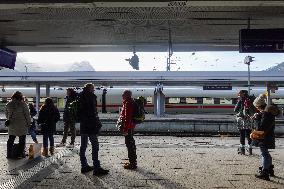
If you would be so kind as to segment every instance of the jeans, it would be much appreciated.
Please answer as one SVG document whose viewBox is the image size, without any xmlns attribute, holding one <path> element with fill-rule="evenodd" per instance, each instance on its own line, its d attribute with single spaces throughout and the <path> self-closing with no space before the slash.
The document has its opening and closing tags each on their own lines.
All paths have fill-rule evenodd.
<svg viewBox="0 0 284 189">
<path fill-rule="evenodd" d="M 13 147 L 16 136 L 12 135 L 9 135 L 9 137 L 7 143 L 7 157 L 12 157 L 13 149 Z M 26 142 L 26 135 L 21 135 L 23 136 L 19 136 L 19 152 L 23 152 L 24 153 Z"/>
<path fill-rule="evenodd" d="M 246 137 L 248 141 L 248 145 L 251 145 L 252 139 L 250 138 L 251 130 L 252 129 L 242 129 L 238 130 L 240 131 L 240 143 L 244 148 L 245 146 L 245 139 Z"/>
<path fill-rule="evenodd" d="M 48 139 L 50 142 L 50 147 L 53 147 L 54 145 L 54 138 L 53 133 L 45 133 L 47 134 L 43 134 L 43 146 L 44 148 L 48 148 Z"/>
<path fill-rule="evenodd" d="M 88 147 L 88 139 L 90 140 L 92 147 L 92 157 L 94 169 L 95 171 L 99 169 L 100 167 L 100 161 L 98 160 L 99 144 L 97 135 L 93 134 L 81 134 L 81 138 L 80 155 L 81 167 L 83 168 L 89 166 L 87 162 L 86 155 L 85 156 L 87 145 Z"/>
<path fill-rule="evenodd" d="M 70 127 L 71 137 L 71 143 L 69 144 L 74 144 L 75 142 L 76 132 L 75 123 L 73 122 L 64 122 L 64 129 L 63 138 L 61 142 L 62 143 L 66 143 L 66 141 L 68 134 L 69 129 Z"/>
<path fill-rule="evenodd" d="M 36 134 L 36 130 L 35 127 L 30 127 L 29 130 L 29 132 L 33 141 L 36 142 L 37 140 Z"/>
<path fill-rule="evenodd" d="M 132 163 L 136 164 L 137 155 L 136 154 L 136 148 L 135 141 L 133 136 L 134 134 L 134 129 L 129 129 L 128 131 L 128 135 L 125 136 L 125 143 L 127 148 L 128 154 L 129 162 Z"/>
<path fill-rule="evenodd" d="M 261 154 L 261 158 L 263 170 L 269 170 L 271 165 L 272 165 L 272 158 L 268 150 L 268 148 L 264 147 L 260 147 Z"/>
</svg>

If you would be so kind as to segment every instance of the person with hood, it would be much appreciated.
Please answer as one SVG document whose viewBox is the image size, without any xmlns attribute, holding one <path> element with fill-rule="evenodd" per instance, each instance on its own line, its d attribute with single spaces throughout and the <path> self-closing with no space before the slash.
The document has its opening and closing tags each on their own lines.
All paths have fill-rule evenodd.
<svg viewBox="0 0 284 189">
<path fill-rule="evenodd" d="M 43 148 L 42 155 L 46 157 L 48 156 L 48 139 L 50 143 L 50 147 L 49 150 L 51 155 L 54 155 L 54 136 L 53 136 L 56 131 L 56 123 L 60 120 L 60 116 L 59 111 L 55 105 L 54 104 L 52 99 L 50 98 L 46 98 L 44 105 L 41 106 L 39 113 L 38 120 L 38 124 L 42 125 L 41 126 L 41 131 L 43 135 Z"/>
<path fill-rule="evenodd" d="M 274 132 L 275 128 L 275 117 L 279 115 L 280 112 L 277 106 L 273 104 L 267 106 L 266 103 L 266 96 L 263 94 L 256 98 L 253 103 L 259 112 L 254 115 L 253 118 L 255 120 L 256 126 L 256 131 L 264 131 L 264 137 L 261 139 L 254 140 L 253 143 L 256 146 L 260 148 L 262 165 L 259 169 L 259 174 L 255 175 L 258 178 L 265 180 L 270 180 L 269 175 L 274 177 L 274 171 L 273 169 L 274 167 L 272 163 L 272 158 L 269 152 L 269 149 L 274 149 L 275 147 L 275 136 Z M 253 135 L 252 133 L 252 138 L 254 138 Z"/>
<path fill-rule="evenodd" d="M 252 103 L 249 98 L 248 91 L 246 90 L 240 90 L 238 94 L 239 98 L 239 99 L 234 109 L 234 112 L 236 112 L 236 116 L 237 126 L 240 133 L 240 145 L 238 149 L 238 153 L 245 155 L 245 138 L 247 138 L 248 142 L 248 150 L 250 155 L 252 155 L 252 147 L 251 143 L 252 141 L 250 137 L 251 130 L 252 124 L 251 120 L 248 113 L 249 112 L 248 110 Z"/>
<path fill-rule="evenodd" d="M 18 153 L 16 154 L 17 158 L 23 158 L 25 154 L 24 153 L 26 142 L 26 136 L 31 123 L 30 115 L 28 106 L 23 100 L 23 96 L 21 92 L 17 91 L 11 97 L 12 100 L 6 104 L 5 110 L 5 114 L 8 121 L 9 119 L 8 129 L 8 133 L 9 137 L 7 143 L 7 158 L 15 158 L 13 152 L 13 150 L 14 142 L 17 135 L 19 138 Z"/>
<path fill-rule="evenodd" d="M 134 111 L 134 102 L 132 98 L 132 92 L 129 90 L 125 90 L 122 95 L 123 101 L 123 106 L 120 117 L 121 117 L 122 121 L 123 125 L 124 123 L 123 129 L 123 133 L 125 137 L 125 143 L 127 148 L 128 154 L 129 162 L 125 163 L 124 168 L 127 169 L 136 169 L 137 167 L 137 162 L 136 147 L 134 137 L 133 138 L 134 132 L 135 126 L 136 126 L 132 119 Z"/>
<path fill-rule="evenodd" d="M 79 105 L 80 103 L 79 109 L 80 131 L 81 137 L 80 154 L 81 169 L 81 173 L 86 173 L 93 170 L 93 175 L 97 176 L 104 175 L 108 174 L 109 171 L 102 168 L 99 161 L 98 156 L 99 149 L 98 134 L 102 126 L 102 125 L 98 116 L 97 107 L 97 97 L 94 93 L 94 85 L 91 83 L 89 83 L 84 86 L 83 91 L 79 95 Z M 88 145 L 88 140 L 90 140 L 92 147 L 92 154 L 93 166 L 89 166 L 85 153 Z"/>
<path fill-rule="evenodd" d="M 66 141 L 68 134 L 70 128 L 71 136 L 71 141 L 68 147 L 73 148 L 75 143 L 76 134 L 75 121 L 71 114 L 70 113 L 70 109 L 69 111 L 70 105 L 71 103 L 76 100 L 77 96 L 77 95 L 76 91 L 72 88 L 68 88 L 67 91 L 66 101 L 64 109 L 63 117 L 64 127 L 63 137 L 60 144 L 57 145 L 57 147 L 61 147 L 66 145 Z"/>
</svg>

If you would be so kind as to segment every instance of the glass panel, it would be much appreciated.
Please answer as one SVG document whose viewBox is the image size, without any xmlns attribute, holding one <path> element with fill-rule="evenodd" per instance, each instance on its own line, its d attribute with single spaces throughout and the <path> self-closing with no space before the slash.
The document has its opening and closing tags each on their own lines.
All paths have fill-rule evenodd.
<svg viewBox="0 0 284 189">
<path fill-rule="evenodd" d="M 284 104 L 284 99 L 282 98 L 277 99 L 279 98 L 275 99 L 272 99 L 272 103 L 277 104 Z"/>
<path fill-rule="evenodd" d="M 232 104 L 232 99 L 221 98 L 220 100 L 220 104 Z"/>
<path fill-rule="evenodd" d="M 152 98 L 153 97 L 149 96 L 145 99 L 147 100 L 147 104 L 152 104 Z"/>
<path fill-rule="evenodd" d="M 180 103 L 180 98 L 171 98 L 173 97 L 169 98 L 169 103 L 171 104 L 175 104 Z"/>
<path fill-rule="evenodd" d="M 212 98 L 203 98 L 203 104 L 214 104 L 214 99 Z"/>
<path fill-rule="evenodd" d="M 197 99 L 193 97 L 193 98 L 188 97 L 187 99 L 186 97 L 186 103 L 191 104 L 196 104 L 197 103 Z"/>
</svg>

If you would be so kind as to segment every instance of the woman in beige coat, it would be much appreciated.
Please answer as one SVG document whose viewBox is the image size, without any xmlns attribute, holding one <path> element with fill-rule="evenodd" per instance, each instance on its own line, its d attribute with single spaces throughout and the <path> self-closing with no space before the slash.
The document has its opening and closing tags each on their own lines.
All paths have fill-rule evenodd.
<svg viewBox="0 0 284 189">
<path fill-rule="evenodd" d="M 23 96 L 21 92 L 17 91 L 11 96 L 12 100 L 6 104 L 6 108 L 5 111 L 6 117 L 10 122 L 8 126 L 8 132 L 9 138 L 7 142 L 7 158 L 14 158 L 12 157 L 16 155 L 14 154 L 13 153 L 13 147 L 16 136 L 20 137 L 19 138 L 19 142 L 17 157 L 23 157 L 24 153 L 27 132 L 31 122 L 30 116 L 29 109 L 27 105 L 23 100 Z"/>
</svg>

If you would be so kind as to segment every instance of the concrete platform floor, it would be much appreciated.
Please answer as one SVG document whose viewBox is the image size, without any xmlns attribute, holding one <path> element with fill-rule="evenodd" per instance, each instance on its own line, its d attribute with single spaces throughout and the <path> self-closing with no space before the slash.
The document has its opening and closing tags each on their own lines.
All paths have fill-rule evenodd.
<svg viewBox="0 0 284 189">
<path fill-rule="evenodd" d="M 204 188 L 213 188 L 217 189 L 226 188 L 284 188 L 284 138 L 277 138 L 277 148 L 271 152 L 274 161 L 276 177 L 271 178 L 271 181 L 265 181 L 254 178 L 254 175 L 258 170 L 260 164 L 259 153 L 259 149 L 254 149 L 252 156 L 237 154 L 238 138 L 225 136 L 211 138 L 197 137 L 148 136 L 135 136 L 137 146 L 138 164 L 138 170 L 124 170 L 122 166 L 127 156 L 124 140 L 123 136 L 103 136 L 99 137 L 100 145 L 100 158 L 103 168 L 111 170 L 109 175 L 99 177 L 93 176 L 91 172 L 85 175 L 80 173 L 80 165 L 78 151 L 80 137 L 76 138 L 77 144 L 74 149 L 62 148 L 57 148 L 54 156 L 47 158 L 39 158 L 32 160 L 25 159 L 17 160 L 8 160 L 5 158 L 6 154 L 6 145 L 7 135 L 0 135 L 0 189 L 5 188 L 33 188 L 37 189 L 52 188 L 58 189 L 75 188 L 77 189 L 82 188 L 86 189 L 93 188 Z M 89 145 L 87 156 L 90 164 L 92 164 Z M 61 136 L 55 136 L 56 143 L 59 143 Z M 26 142 L 31 143 L 30 136 Z M 42 141 L 42 136 L 38 136 L 40 141 Z"/>
</svg>

